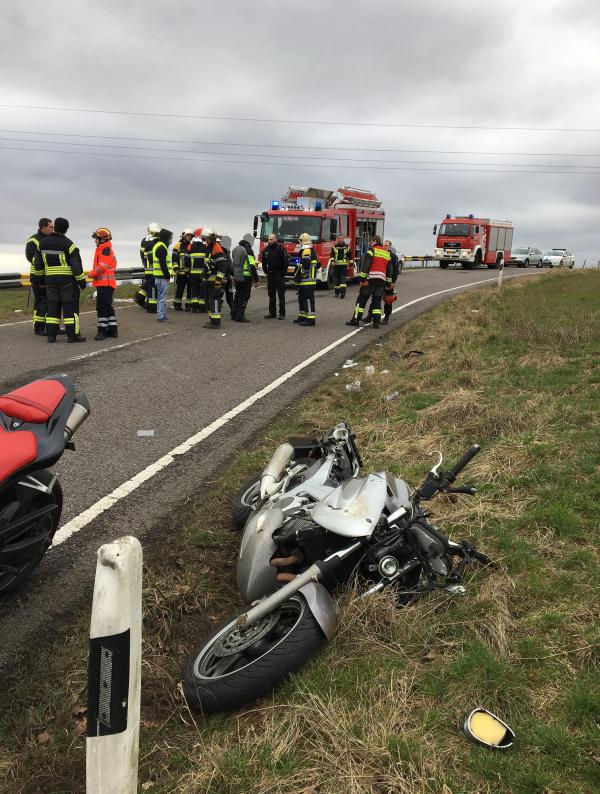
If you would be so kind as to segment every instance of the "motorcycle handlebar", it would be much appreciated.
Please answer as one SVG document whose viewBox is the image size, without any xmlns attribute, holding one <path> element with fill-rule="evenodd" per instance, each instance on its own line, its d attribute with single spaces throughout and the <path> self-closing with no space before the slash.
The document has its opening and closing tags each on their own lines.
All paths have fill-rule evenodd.
<svg viewBox="0 0 600 794">
<path fill-rule="evenodd" d="M 457 476 L 466 466 L 479 452 L 482 448 L 477 444 L 473 444 L 454 466 L 450 468 L 448 472 L 450 481 L 453 482 Z"/>
</svg>

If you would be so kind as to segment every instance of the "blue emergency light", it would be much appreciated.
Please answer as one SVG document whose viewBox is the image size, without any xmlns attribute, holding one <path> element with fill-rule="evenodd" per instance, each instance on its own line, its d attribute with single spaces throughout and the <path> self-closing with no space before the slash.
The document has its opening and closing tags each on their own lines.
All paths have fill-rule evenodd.
<svg viewBox="0 0 600 794">
<path fill-rule="evenodd" d="M 322 202 L 320 201 L 316 201 L 315 204 L 315 211 L 321 211 L 322 209 Z"/>
<path fill-rule="evenodd" d="M 272 200 L 271 203 L 271 210 L 279 210 L 280 206 L 280 201 L 276 200 Z"/>
</svg>

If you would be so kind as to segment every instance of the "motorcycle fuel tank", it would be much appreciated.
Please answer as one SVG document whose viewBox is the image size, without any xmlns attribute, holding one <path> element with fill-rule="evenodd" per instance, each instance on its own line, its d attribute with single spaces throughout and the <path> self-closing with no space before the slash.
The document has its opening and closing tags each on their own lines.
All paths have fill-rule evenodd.
<svg viewBox="0 0 600 794">
<path fill-rule="evenodd" d="M 246 603 L 250 603 L 271 593 L 277 588 L 277 569 L 270 565 L 270 560 L 276 549 L 272 536 L 273 532 L 282 525 L 284 517 L 282 510 L 275 505 L 251 516 L 247 523 L 242 539 L 238 560 L 237 571 L 237 581 L 240 594 Z"/>
<path fill-rule="evenodd" d="M 338 535 L 357 538 L 370 536 L 375 528 L 386 503 L 387 489 L 386 477 L 384 473 L 372 473 L 365 477 L 353 479 L 343 483 L 324 499 L 316 505 L 312 511 L 312 519 L 324 528 Z"/>
</svg>

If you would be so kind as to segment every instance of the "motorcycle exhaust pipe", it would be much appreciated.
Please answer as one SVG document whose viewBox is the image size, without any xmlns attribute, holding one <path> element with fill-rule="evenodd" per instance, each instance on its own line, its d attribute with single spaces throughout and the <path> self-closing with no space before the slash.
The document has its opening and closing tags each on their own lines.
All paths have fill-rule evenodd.
<svg viewBox="0 0 600 794">
<path fill-rule="evenodd" d="M 285 443 L 278 447 L 261 476 L 260 485 L 260 498 L 262 500 L 273 495 L 279 490 L 283 473 L 295 455 L 294 447 L 290 443 Z"/>
<path fill-rule="evenodd" d="M 64 430 L 64 438 L 65 444 L 69 443 L 77 430 L 90 414 L 91 408 L 87 396 L 82 392 L 77 392 L 71 411 L 67 419 Z"/>
</svg>

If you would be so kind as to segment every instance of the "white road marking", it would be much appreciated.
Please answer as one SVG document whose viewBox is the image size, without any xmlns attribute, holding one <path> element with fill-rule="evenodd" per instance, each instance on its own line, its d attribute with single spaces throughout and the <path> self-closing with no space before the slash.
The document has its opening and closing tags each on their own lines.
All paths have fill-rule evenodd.
<svg viewBox="0 0 600 794">
<path fill-rule="evenodd" d="M 70 358 L 67 360 L 72 362 L 94 357 L 99 355 L 117 350 L 142 342 L 170 335 L 172 334 L 169 332 L 135 340 L 118 345 L 105 348 L 95 351 Z"/>
<path fill-rule="evenodd" d="M 363 332 L 364 328 L 357 328 L 331 343 L 270 383 L 176 447 L 155 462 L 151 464 L 62 526 L 54 535 L 53 547 L 63 543 L 87 525 L 102 513 L 109 509 L 173 462 L 177 456 L 184 455 L 233 419 L 307 367 L 358 333 Z M 496 277 L 437 291 L 413 300 L 396 308 L 394 313 L 420 302 L 439 295 L 491 282 L 498 282 Z M 507 278 L 514 278 L 535 273 L 511 275 Z"/>
</svg>

